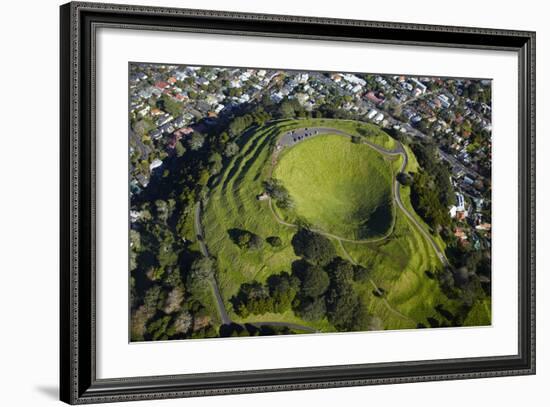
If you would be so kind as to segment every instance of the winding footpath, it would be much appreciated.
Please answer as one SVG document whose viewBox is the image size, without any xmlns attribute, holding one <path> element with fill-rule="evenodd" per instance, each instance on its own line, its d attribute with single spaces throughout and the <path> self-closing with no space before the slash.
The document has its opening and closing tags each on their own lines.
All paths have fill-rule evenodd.
<svg viewBox="0 0 550 407">
<path fill-rule="evenodd" d="M 409 317 L 395 309 L 389 302 L 386 297 L 381 297 L 381 299 L 387 309 L 394 314 L 401 318 L 411 322 L 415 323 L 415 321 Z M 358 265 L 345 248 L 341 241 L 339 241 L 340 246 L 344 254 L 347 258 L 353 265 Z M 383 295 L 383 292 L 379 288 L 372 278 L 369 278 L 369 281 L 373 288 L 378 294 Z"/>
</svg>

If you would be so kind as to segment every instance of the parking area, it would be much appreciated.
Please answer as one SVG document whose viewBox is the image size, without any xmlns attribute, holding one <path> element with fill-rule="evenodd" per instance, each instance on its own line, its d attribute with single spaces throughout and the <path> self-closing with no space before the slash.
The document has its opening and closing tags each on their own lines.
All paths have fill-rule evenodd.
<svg viewBox="0 0 550 407">
<path fill-rule="evenodd" d="M 340 131 L 336 129 L 328 128 L 317 127 L 313 128 L 306 128 L 296 129 L 292 130 L 284 134 L 279 140 L 277 144 L 279 150 L 285 147 L 289 147 L 299 142 L 318 135 L 327 134 L 337 134 L 346 135 L 345 133 Z"/>
</svg>

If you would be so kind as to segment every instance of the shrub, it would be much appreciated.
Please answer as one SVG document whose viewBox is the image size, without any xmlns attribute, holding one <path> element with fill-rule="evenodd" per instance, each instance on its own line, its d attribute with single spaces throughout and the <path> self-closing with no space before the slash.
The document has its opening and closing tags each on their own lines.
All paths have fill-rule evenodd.
<svg viewBox="0 0 550 407">
<path fill-rule="evenodd" d="M 271 245 L 273 247 L 279 247 L 282 245 L 282 241 L 280 237 L 276 236 L 271 236 L 266 238 L 267 243 Z"/>
</svg>

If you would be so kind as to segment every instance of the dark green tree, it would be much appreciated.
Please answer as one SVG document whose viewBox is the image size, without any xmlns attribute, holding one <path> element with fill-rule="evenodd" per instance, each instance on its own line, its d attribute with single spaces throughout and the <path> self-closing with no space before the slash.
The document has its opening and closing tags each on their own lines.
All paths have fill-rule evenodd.
<svg viewBox="0 0 550 407">
<path fill-rule="evenodd" d="M 302 228 L 293 236 L 292 243 L 296 255 L 301 256 L 309 262 L 313 264 L 323 266 L 329 263 L 335 256 L 335 251 L 334 247 L 328 238 L 307 229 Z"/>
<path fill-rule="evenodd" d="M 210 281 L 214 277 L 215 273 L 215 263 L 213 259 L 208 257 L 201 257 L 193 262 L 188 274 L 187 279 L 187 286 L 192 287 L 196 287 L 203 286 Z"/>
<path fill-rule="evenodd" d="M 370 272 L 367 268 L 360 265 L 355 265 L 353 268 L 354 272 L 353 279 L 358 282 L 366 282 L 369 280 L 370 276 Z"/>
<path fill-rule="evenodd" d="M 230 142 L 226 144 L 224 151 L 224 155 L 227 157 L 232 157 L 239 152 L 239 146 L 234 142 Z"/>
<path fill-rule="evenodd" d="M 358 295 L 353 289 L 352 285 L 347 281 L 342 280 L 334 283 L 329 289 L 327 296 L 327 315 L 329 320 L 339 331 L 346 331 L 353 330 L 354 326 L 354 320 L 355 312 L 359 302 Z"/>
<path fill-rule="evenodd" d="M 216 175 L 221 171 L 222 167 L 222 157 L 219 153 L 215 152 L 214 151 L 209 158 L 209 164 L 210 172 L 212 175 Z"/>
<path fill-rule="evenodd" d="M 189 145 L 192 150 L 198 150 L 204 145 L 205 139 L 204 135 L 198 132 L 194 132 L 190 138 L 188 140 Z"/>
<path fill-rule="evenodd" d="M 323 319 L 326 315 L 327 309 L 326 311 L 325 297 L 319 297 L 317 298 L 305 298 L 301 300 L 297 310 L 298 315 L 302 318 L 307 321 L 313 321 Z"/>
<path fill-rule="evenodd" d="M 185 154 L 186 150 L 181 141 L 178 141 L 175 146 L 176 156 L 179 158 L 183 156 Z"/>
<path fill-rule="evenodd" d="M 326 271 L 322 270 L 324 269 L 319 266 L 315 266 L 313 265 L 306 268 L 302 276 L 301 293 L 305 296 L 314 298 L 323 295 L 326 291 L 330 283 L 329 277 Z"/>
</svg>

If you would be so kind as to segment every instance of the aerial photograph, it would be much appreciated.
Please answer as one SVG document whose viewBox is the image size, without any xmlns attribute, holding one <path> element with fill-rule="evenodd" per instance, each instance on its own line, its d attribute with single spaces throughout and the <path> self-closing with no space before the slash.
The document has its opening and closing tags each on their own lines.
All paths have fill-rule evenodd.
<svg viewBox="0 0 550 407">
<path fill-rule="evenodd" d="M 128 69 L 129 103 L 128 213 L 129 235 L 129 338 L 131 342 L 415 329 L 454 328 L 491 325 L 491 188 L 492 80 L 487 78 L 434 77 L 416 73 L 392 74 L 308 71 L 268 68 L 205 66 L 131 62 Z"/>
</svg>

